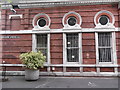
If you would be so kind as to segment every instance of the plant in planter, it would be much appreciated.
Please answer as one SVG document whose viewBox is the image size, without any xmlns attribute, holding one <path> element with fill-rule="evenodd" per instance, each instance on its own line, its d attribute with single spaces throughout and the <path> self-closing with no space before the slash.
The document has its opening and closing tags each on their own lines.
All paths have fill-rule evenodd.
<svg viewBox="0 0 120 90">
<path fill-rule="evenodd" d="M 30 51 L 32 52 L 27 53 L 23 53 L 20 55 L 20 59 L 22 62 L 22 64 L 24 64 L 26 69 L 25 70 L 25 79 L 28 80 L 35 80 L 39 79 L 39 70 L 37 70 L 41 67 L 42 69 L 44 67 L 44 63 L 46 59 L 46 58 L 40 51 L 36 52 Z"/>
</svg>

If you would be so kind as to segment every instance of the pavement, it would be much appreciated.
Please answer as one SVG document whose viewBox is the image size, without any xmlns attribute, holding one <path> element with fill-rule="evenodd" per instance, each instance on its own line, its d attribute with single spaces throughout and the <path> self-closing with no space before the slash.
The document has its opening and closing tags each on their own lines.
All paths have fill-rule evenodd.
<svg viewBox="0 0 120 90">
<path fill-rule="evenodd" d="M 0 82 L 1 83 L 2 83 L 2 88 L 118 88 L 118 78 L 116 77 L 56 77 L 40 76 L 40 78 L 36 81 L 26 81 L 24 78 L 24 76 L 6 76 L 10 79 L 9 80 L 5 82 Z"/>
</svg>

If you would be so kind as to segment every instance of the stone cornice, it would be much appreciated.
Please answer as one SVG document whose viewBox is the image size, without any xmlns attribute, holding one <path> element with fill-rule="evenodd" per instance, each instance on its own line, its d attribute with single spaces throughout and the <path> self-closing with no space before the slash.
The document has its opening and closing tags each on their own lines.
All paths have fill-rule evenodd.
<svg viewBox="0 0 120 90">
<path fill-rule="evenodd" d="M 19 1 L 15 0 L 15 2 L 14 0 L 12 4 L 19 4 L 17 5 L 21 8 L 26 8 L 41 7 L 48 7 L 63 6 L 67 6 L 82 5 L 87 5 L 102 4 L 117 3 L 120 1 L 118 0 L 33 0 L 35 1 L 31 0 L 17 0 Z M 11 4 L 6 2 L 5 2 L 0 3 L 2 4 L 2 8 L 6 9 L 11 7 Z"/>
</svg>

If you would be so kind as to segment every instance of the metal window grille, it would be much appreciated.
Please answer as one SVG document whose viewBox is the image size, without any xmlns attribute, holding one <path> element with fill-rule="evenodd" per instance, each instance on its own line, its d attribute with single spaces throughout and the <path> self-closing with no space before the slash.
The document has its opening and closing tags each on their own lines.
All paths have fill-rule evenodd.
<svg viewBox="0 0 120 90">
<path fill-rule="evenodd" d="M 67 56 L 67 62 L 78 62 L 79 60 L 79 51 L 78 38 L 78 34 L 77 33 L 73 33 L 71 34 L 66 34 L 66 41 L 68 42 L 66 42 Z"/>
<path fill-rule="evenodd" d="M 47 34 L 39 34 L 41 35 L 37 35 L 37 49 L 36 47 L 37 51 L 41 51 L 43 54 L 44 55 L 46 56 L 46 62 L 47 60 Z"/>
<path fill-rule="evenodd" d="M 111 62 L 112 58 L 112 44 L 111 46 L 112 34 L 110 33 L 98 33 L 98 46 L 99 58 L 99 62 Z"/>
</svg>

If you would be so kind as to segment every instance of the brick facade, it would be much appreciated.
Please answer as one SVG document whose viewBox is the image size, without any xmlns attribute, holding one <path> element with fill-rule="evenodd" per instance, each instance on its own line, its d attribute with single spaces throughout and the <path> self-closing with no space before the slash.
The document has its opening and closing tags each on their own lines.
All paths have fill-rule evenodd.
<svg viewBox="0 0 120 90">
<path fill-rule="evenodd" d="M 38 8 L 18 9 L 16 9 L 17 13 L 18 14 L 22 14 L 23 16 L 23 18 L 17 17 L 12 17 L 10 20 L 8 16 L 14 14 L 8 9 L 1 10 L 2 12 L 2 26 L 1 24 L 2 29 L 0 30 L 5 31 L 17 31 L 19 32 L 25 30 L 32 30 L 33 28 L 32 24 L 33 18 L 36 14 L 40 13 L 44 13 L 48 15 L 50 17 L 51 21 L 50 30 L 52 29 L 52 31 L 59 31 L 59 29 L 63 29 L 62 19 L 65 14 L 71 11 L 77 12 L 77 13 L 81 15 L 82 19 L 81 29 L 82 27 L 89 30 L 95 28 L 94 19 L 96 13 L 102 10 L 107 10 L 111 12 L 114 15 L 115 19 L 115 25 L 114 23 L 115 28 L 119 28 L 120 16 L 120 11 L 117 4 L 113 4 L 109 5 L 107 4 L 105 5 L 97 5 L 69 6 L 60 7 Z M 0 57 L 0 60 L 2 60 L 6 61 L 6 64 L 21 64 L 21 62 L 19 59 L 19 55 L 22 53 L 26 52 L 30 52 L 32 49 L 32 33 L 28 33 L 26 34 L 24 33 L 6 34 L 5 33 L 1 35 L 4 37 L 9 36 L 18 36 L 18 38 L 4 38 L 2 39 L 0 38 L 0 47 L 2 47 L 2 57 Z M 50 68 L 50 72 L 52 72 L 52 67 L 55 67 L 55 71 L 53 72 L 64 72 L 64 68 L 66 72 L 80 72 L 80 66 L 76 67 L 73 63 L 73 66 L 66 67 L 62 66 L 53 66 L 56 65 L 64 65 L 63 48 L 64 47 L 63 44 L 64 39 L 63 36 L 64 33 L 62 32 L 58 32 L 60 33 L 50 33 L 50 64 L 54 65 L 47 67 L 46 65 L 44 69 L 41 69 L 41 71 L 47 72 L 48 68 Z M 90 64 L 91 65 L 96 65 L 96 49 L 95 32 L 93 31 L 84 32 L 84 29 L 82 33 L 80 32 L 82 36 L 82 65 L 88 65 L 88 66 L 82 67 L 82 71 L 85 72 L 97 72 L 97 67 L 89 67 Z M 117 31 L 115 31 L 116 39 L 116 46 L 117 60 L 117 64 L 115 65 L 120 65 L 120 34 L 119 30 Z M 104 66 L 106 67 L 100 67 L 100 72 L 116 72 L 114 71 L 115 67 L 114 66 L 108 67 Z M 24 69 L 25 68 L 15 67 L 11 67 L 13 66 L 7 68 L 8 71 L 23 71 Z"/>
</svg>

